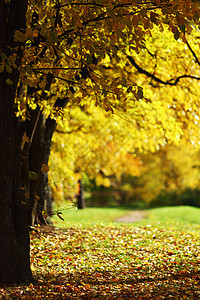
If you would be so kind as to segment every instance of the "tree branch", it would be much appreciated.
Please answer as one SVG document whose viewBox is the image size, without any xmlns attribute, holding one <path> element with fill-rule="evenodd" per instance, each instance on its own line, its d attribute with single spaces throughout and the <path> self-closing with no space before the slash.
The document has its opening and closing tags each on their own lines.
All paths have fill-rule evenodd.
<svg viewBox="0 0 200 300">
<path fill-rule="evenodd" d="M 89 19 L 82 23 L 82 27 L 85 27 L 91 23 L 100 21 L 108 19 L 112 19 L 111 15 L 110 17 L 108 11 L 104 11 L 92 19 Z M 141 2 L 140 5 L 147 5 L 151 4 L 152 6 L 153 7 L 148 7 L 147 6 L 146 11 L 150 11 L 154 10 L 168 6 L 170 6 L 169 1 L 160 1 L 164 3 L 159 5 L 158 5 L 154 2 Z M 131 16 L 137 14 L 141 12 L 141 9 L 138 9 L 131 12 L 128 12 L 121 15 L 119 16 L 122 17 Z M 130 3 L 126 3 L 122 5 L 116 5 L 113 7 L 113 11 L 114 11 L 119 8 L 126 6 L 126 7 L 131 6 L 129 7 L 133 8 L 133 4 L 131 1 Z M 69 34 L 70 33 L 74 31 L 74 27 L 72 25 L 72 28 L 67 30 L 61 34 L 60 33 L 59 38 Z M 78 5 L 78 3 L 73 3 L 74 5 Z M 94 6 L 95 3 L 96 2 L 92 2 Z M 89 5 L 88 2 L 87 4 L 83 4 L 85 5 Z M 79 3 L 79 5 L 84 5 L 80 3 Z M 117 10 L 116 13 L 117 15 Z M 71 3 L 70 5 L 72 5 Z"/>
<path fill-rule="evenodd" d="M 196 63 L 200 66 L 200 62 L 196 54 L 191 47 L 187 40 L 186 39 L 186 43 L 190 51 L 195 59 Z"/>
<path fill-rule="evenodd" d="M 63 134 L 73 134 L 71 133 L 79 132 L 83 127 L 84 126 L 80 126 L 77 128 L 69 131 L 65 131 L 58 129 L 54 130 L 58 133 Z M 89 134 L 89 131 L 88 132 Z"/>
<path fill-rule="evenodd" d="M 40 70 L 78 70 L 82 69 L 80 67 L 74 68 L 76 67 L 72 68 L 58 67 L 54 67 L 50 68 L 46 67 L 47 68 L 43 67 L 45 68 L 34 68 L 31 70 L 38 72 L 40 72 Z"/>
<path fill-rule="evenodd" d="M 127 55 L 127 57 L 133 66 L 137 69 L 139 73 L 144 74 L 148 77 L 152 78 L 155 81 L 161 84 L 166 85 L 174 86 L 177 85 L 180 80 L 184 78 L 188 78 L 198 80 L 200 80 L 200 77 L 195 76 L 193 75 L 189 75 L 185 74 L 177 77 L 173 79 L 166 81 L 163 80 L 151 73 L 139 66 L 135 61 L 132 56 Z"/>
</svg>

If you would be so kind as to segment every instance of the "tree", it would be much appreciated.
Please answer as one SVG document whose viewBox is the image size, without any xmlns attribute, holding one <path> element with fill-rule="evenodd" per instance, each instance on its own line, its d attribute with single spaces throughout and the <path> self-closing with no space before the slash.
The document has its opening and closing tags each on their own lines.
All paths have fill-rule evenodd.
<svg viewBox="0 0 200 300">
<path fill-rule="evenodd" d="M 20 1 L 8 1 L 10 2 L 1 1 L 0 6 L 0 22 L 1 32 L 0 39 L 1 59 L 8 62 L 7 69 L 8 73 L 4 71 L 0 73 L 0 129 L 0 158 L 0 187 L 1 191 L 0 210 L 0 266 L 1 270 L 0 279 L 0 283 L 9 283 L 25 281 L 31 281 L 32 277 L 30 268 L 29 253 L 29 237 L 27 217 L 27 213 L 25 205 L 26 201 L 24 192 L 22 189 L 26 182 L 25 175 L 26 177 L 26 158 L 21 151 L 20 146 L 22 142 L 23 130 L 18 121 L 15 115 L 14 106 L 16 88 L 19 76 L 18 67 L 21 63 L 21 59 L 23 54 L 19 45 L 14 42 L 14 36 L 15 30 L 24 29 L 26 20 L 25 17 L 27 5 L 27 0 Z M 17 47 L 15 64 L 16 66 L 10 74 L 9 56 L 12 52 L 13 47 Z"/>
<path fill-rule="evenodd" d="M 141 159 L 143 162 L 143 170 L 140 177 L 136 181 L 135 183 L 133 179 L 133 184 L 129 186 L 130 193 L 132 198 L 143 199 L 146 203 L 150 203 L 157 197 L 162 193 L 172 193 L 180 194 L 184 192 L 187 188 L 193 189 L 198 188 L 199 182 L 199 149 L 193 147 L 189 142 L 183 141 L 178 146 L 172 145 L 167 145 L 159 150 L 153 153 L 150 152 L 146 154 L 141 155 Z"/>
<path fill-rule="evenodd" d="M 89 103 L 94 103 L 112 114 L 116 111 L 126 112 L 130 111 L 130 117 L 135 116 L 133 103 L 137 102 L 149 112 L 157 107 L 143 94 L 143 89 L 134 80 L 128 78 L 122 61 L 120 63 L 120 53 L 126 53 L 128 48 L 137 52 L 144 47 L 144 37 L 150 33 L 154 24 L 162 29 L 162 24 L 166 23 L 176 39 L 180 38 L 184 39 L 185 33 L 190 33 L 192 29 L 191 19 L 198 24 L 198 7 L 189 1 L 157 1 L 153 2 L 145 1 L 132 1 L 128 3 L 124 0 L 113 1 L 109 2 L 101 0 L 92 2 L 85 0 L 81 2 L 73 1 L 44 1 L 9 0 L 0 2 L 0 23 L 1 27 L 0 46 L 1 55 L 0 68 L 0 85 L 1 89 L 0 110 L 0 145 L 1 169 L 0 240 L 1 244 L 0 257 L 1 274 L 0 283 L 27 281 L 32 281 L 29 260 L 29 245 L 27 211 L 30 219 L 30 215 L 39 198 L 46 179 L 47 164 L 50 151 L 51 138 L 56 126 L 56 122 L 62 121 L 65 115 L 65 105 L 69 110 L 71 106 Z M 112 65 L 117 65 L 121 68 L 120 76 L 105 74 L 106 65 L 100 63 L 105 61 L 108 56 L 110 60 L 108 68 Z M 172 129 L 177 127 L 175 123 L 171 128 L 171 139 L 176 139 L 177 131 Z M 140 125 L 145 136 L 145 122 L 141 121 Z M 127 100 L 127 95 L 131 90 L 133 94 Z M 37 150 L 41 149 L 41 155 L 37 157 Z M 133 126 L 138 126 L 135 120 Z"/>
<path fill-rule="evenodd" d="M 63 199 L 73 199 L 77 189 L 77 180 L 85 173 L 92 181 L 94 178 L 98 185 L 104 185 L 108 186 L 112 184 L 112 177 L 113 175 L 119 178 L 122 173 L 128 173 L 134 175 L 140 174 L 141 165 L 140 160 L 132 154 L 134 151 L 134 145 L 140 138 L 136 135 L 134 130 L 127 121 L 114 114 L 111 115 L 95 105 L 90 104 L 83 107 L 76 107 L 70 110 L 68 118 L 62 122 L 62 126 L 58 126 L 52 140 L 52 147 L 50 159 L 50 168 L 49 175 L 55 201 L 59 203 Z M 149 134 L 153 134 L 149 128 Z M 145 136 L 141 135 L 141 139 Z"/>
<path fill-rule="evenodd" d="M 82 182 L 80 178 L 78 181 L 78 186 L 77 201 L 77 205 L 78 209 L 83 209 L 85 206 L 84 192 Z"/>
<path fill-rule="evenodd" d="M 141 99 L 134 102 L 134 112 L 127 109 L 125 113 L 121 111 L 116 114 L 110 115 L 90 105 L 90 110 L 85 103 L 83 109 L 73 108 L 66 121 L 62 124 L 63 128 L 54 137 L 52 156 L 50 164 L 53 173 L 50 181 L 53 182 L 54 196 L 58 192 L 55 198 L 59 198 L 60 192 L 66 190 L 66 197 L 69 193 L 64 187 L 66 181 L 70 186 L 71 180 L 74 176 L 73 172 L 78 168 L 80 172 L 86 172 L 91 178 L 95 178 L 99 184 L 108 185 L 108 177 L 113 175 L 119 177 L 123 172 L 130 173 L 131 169 L 125 170 L 125 166 L 130 165 L 130 153 L 141 156 L 140 151 L 155 151 L 167 144 L 177 142 L 183 137 L 198 147 L 199 126 L 198 105 L 199 93 L 198 76 L 199 70 L 189 45 L 191 44 L 196 57 L 200 55 L 196 37 L 199 32 L 187 37 L 187 44 L 176 41 L 171 33 L 163 26 L 162 36 L 158 28 L 152 29 L 152 37 L 146 37 L 145 47 L 137 55 L 132 52 L 130 62 L 122 52 L 122 58 L 126 65 L 126 71 L 130 78 L 134 81 L 143 86 L 143 92 L 149 100 L 147 103 Z M 106 74 L 111 76 L 113 72 L 119 77 L 121 68 L 118 64 L 114 66 L 108 58 L 100 63 L 106 68 Z M 122 152 L 128 154 L 123 162 Z M 132 126 L 131 118 L 136 122 L 137 126 Z M 137 168 L 132 168 L 132 173 L 137 172 Z M 128 97 L 133 97 L 133 93 L 129 93 Z M 109 149 L 113 149 L 109 154 Z M 173 140 L 174 136 L 178 138 Z"/>
<path fill-rule="evenodd" d="M 50 1 L 45 9 L 36 2 L 33 2 L 33 8 L 28 16 L 29 22 L 28 30 L 24 36 L 19 33 L 15 36 L 20 40 L 26 39 L 26 55 L 27 59 L 22 69 L 21 83 L 31 85 L 32 89 L 28 89 L 25 98 L 36 98 L 36 103 L 42 112 L 51 110 L 55 112 L 45 119 L 44 114 L 40 117 L 36 131 L 40 135 L 39 139 L 33 139 L 30 149 L 29 155 L 31 170 L 38 175 L 38 179 L 30 182 L 30 203 L 29 224 L 45 222 L 41 212 L 47 208 L 48 185 L 47 174 L 42 174 L 41 169 L 42 165 L 48 163 L 51 143 L 51 138 L 56 126 L 55 119 L 59 109 L 73 101 L 73 105 L 83 103 L 82 97 L 90 102 L 96 97 L 95 103 L 111 113 L 117 110 L 127 111 L 126 107 L 133 107 L 133 101 L 127 101 L 126 91 L 132 91 L 137 100 L 143 100 L 144 104 L 139 103 L 138 111 L 140 116 L 145 105 L 161 114 L 163 118 L 166 111 L 159 112 L 159 105 L 161 110 L 162 103 L 146 104 L 149 100 L 144 97 L 142 88 L 137 86 L 135 79 L 127 77 L 123 63 L 119 63 L 122 59 L 121 53 L 127 52 L 127 41 L 132 45 L 132 49 L 137 51 L 144 46 L 144 36 L 150 34 L 154 23 L 163 30 L 162 14 L 169 14 L 182 9 L 188 12 L 186 16 L 191 18 L 190 3 L 183 7 L 181 3 L 176 7 L 177 2 L 172 4 L 166 1 L 151 3 L 141 2 L 132 7 L 123 2 L 119 3 L 114 1 L 109 5 L 102 0 L 101 3 L 75 2 L 68 6 L 64 2 L 55 4 Z M 171 22 L 165 21 L 177 40 L 180 36 L 184 40 L 184 33 L 192 28 L 182 13 L 171 20 Z M 110 59 L 109 67 L 118 64 L 119 70 L 117 76 L 109 76 L 104 71 L 105 66 L 101 64 L 106 61 L 107 55 Z M 175 128 L 171 127 L 171 139 L 181 134 Z M 132 113 L 137 126 L 143 127 L 142 121 L 136 121 L 136 115 Z M 66 22 L 65 17 L 69 12 L 73 17 Z M 90 41 L 90 36 L 96 36 L 96 41 Z M 132 32 L 132 24 L 138 29 Z M 41 151 L 30 151 L 39 147 Z M 164 119 L 168 121 L 168 111 Z M 170 118 L 172 125 L 175 119 Z M 49 92 L 54 87 L 54 93 Z M 91 5 L 92 11 L 87 10 Z M 67 82 L 67 87 L 62 84 Z M 116 45 L 120 42 L 120 48 Z M 172 133 L 175 129 L 177 134 Z M 49 120 L 53 117 L 55 121 Z M 198 12 L 193 8 L 193 12 Z M 152 118 L 149 114 L 148 119 Z M 39 154 L 42 150 L 43 155 Z M 126 22 L 124 17 L 126 14 Z M 119 101 L 120 97 L 123 101 Z"/>
</svg>

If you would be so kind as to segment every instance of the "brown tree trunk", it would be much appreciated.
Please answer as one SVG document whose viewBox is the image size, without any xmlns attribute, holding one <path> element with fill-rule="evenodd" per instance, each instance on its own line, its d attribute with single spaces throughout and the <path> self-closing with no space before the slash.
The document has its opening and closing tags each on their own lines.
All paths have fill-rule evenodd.
<svg viewBox="0 0 200 300">
<path fill-rule="evenodd" d="M 53 201 L 50 188 L 48 184 L 48 173 L 43 174 L 41 171 L 42 164 L 48 165 L 51 148 L 52 137 L 57 125 L 56 120 L 49 118 L 45 119 L 44 115 L 41 114 L 39 118 L 32 142 L 30 147 L 29 156 L 29 162 L 30 170 L 38 174 L 38 180 L 31 180 L 30 185 L 30 192 L 31 206 L 28 214 L 29 224 L 30 226 L 39 224 L 42 225 L 46 225 L 49 221 L 49 219 L 46 219 L 44 212 L 47 212 L 47 215 L 51 216 L 52 205 L 52 201 Z M 58 98 L 54 106 L 63 109 L 67 104 L 69 100 L 67 96 L 66 98 L 62 99 Z"/>
<path fill-rule="evenodd" d="M 14 105 L 14 97 L 12 89 L 7 86 L 5 82 L 5 77 L 6 76 L 0 75 L 0 158 L 0 239 L 0 283 L 9 283 L 31 281 L 32 277 L 30 268 L 29 247 L 29 237 L 27 217 L 26 204 L 23 188 L 23 157 L 19 146 L 17 143 L 18 141 L 16 129 L 18 126 L 13 107 Z"/>
<path fill-rule="evenodd" d="M 78 209 L 82 209 L 85 208 L 85 204 L 84 191 L 81 179 L 79 179 L 78 182 L 78 186 L 77 201 L 77 205 Z"/>
<path fill-rule="evenodd" d="M 29 237 L 26 206 L 23 188 L 24 184 L 23 171 L 23 156 L 20 149 L 22 136 L 21 129 L 15 116 L 14 107 L 14 103 L 17 81 L 18 83 L 18 71 L 14 70 L 11 75 L 5 72 L 0 73 L 0 196 L 0 283 L 7 283 L 30 282 L 33 280 L 30 267 L 29 246 Z M 22 28 L 25 26 L 25 16 L 27 4 L 25 0 L 8 1 L 7 6 L 4 1 L 0 1 L 0 26 L 1 30 L 0 37 L 0 51 L 8 54 L 8 45 L 12 45 L 12 39 L 15 29 Z M 13 84 L 9 86 L 6 82 L 8 75 Z M 16 15 L 16 9 L 20 12 Z M 9 23 L 9 15 L 12 20 Z"/>
<path fill-rule="evenodd" d="M 37 127 L 34 136 L 30 149 L 29 156 L 29 162 L 30 170 L 34 172 L 38 175 L 38 180 L 31 180 L 30 185 L 30 189 L 31 209 L 29 213 L 29 224 L 32 225 L 38 225 L 36 224 L 45 225 L 46 223 L 46 216 L 42 213 L 46 211 L 51 215 L 51 205 L 52 199 L 50 196 L 50 192 L 48 184 L 48 173 L 42 173 L 41 170 L 42 164 L 48 165 L 49 158 L 51 146 L 51 139 L 52 135 L 50 136 L 46 136 L 47 126 L 45 116 L 41 115 L 38 121 Z M 54 122 L 51 129 L 53 135 L 54 129 L 55 131 L 56 122 Z"/>
</svg>

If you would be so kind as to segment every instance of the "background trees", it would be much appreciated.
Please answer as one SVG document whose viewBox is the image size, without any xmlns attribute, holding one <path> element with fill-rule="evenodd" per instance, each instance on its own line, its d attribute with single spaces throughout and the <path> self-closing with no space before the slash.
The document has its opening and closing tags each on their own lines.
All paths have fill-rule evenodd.
<svg viewBox="0 0 200 300">
<path fill-rule="evenodd" d="M 134 88 L 127 93 L 125 111 L 120 110 L 113 115 L 106 114 L 103 110 L 91 107 L 89 112 L 86 104 L 83 111 L 76 108 L 63 126 L 68 128 L 68 134 L 60 134 L 61 130 L 55 135 L 52 156 L 52 162 L 53 170 L 51 182 L 60 182 L 53 185 L 56 199 L 59 194 L 56 190 L 63 191 L 62 184 L 66 182 L 73 186 L 73 177 L 76 186 L 75 165 L 71 165 L 69 177 L 68 162 L 64 166 L 61 159 L 59 172 L 56 171 L 59 164 L 58 151 L 62 153 L 60 157 L 66 161 L 68 156 L 76 165 L 79 161 L 79 172 L 86 172 L 91 178 L 95 178 L 97 184 L 107 185 L 113 182 L 108 177 L 114 175 L 119 179 L 120 175 L 124 173 L 137 176 L 142 173 L 144 177 L 139 183 L 146 186 L 142 188 L 133 185 L 133 187 L 125 185 L 125 193 L 136 200 L 143 198 L 150 202 L 162 190 L 170 191 L 176 188 L 181 193 L 185 187 L 198 187 L 198 168 L 193 168 L 193 160 L 197 166 L 198 150 L 191 149 L 187 142 L 198 148 L 199 124 L 199 67 L 195 59 L 199 54 L 199 49 L 196 38 L 199 32 L 195 30 L 193 35 L 187 36 L 187 44 L 175 40 L 173 34 L 168 31 L 164 24 L 162 35 L 156 26 L 152 31 L 152 37 L 147 37 L 145 45 L 138 55 L 134 54 L 129 58 L 122 53 L 118 54 L 122 60 L 116 65 L 112 64 L 111 58 L 107 57 L 101 62 L 101 66 L 105 68 L 105 74 L 111 77 L 113 72 L 120 77 L 122 65 L 127 79 L 143 87 L 143 90 L 138 89 L 147 98 L 134 100 L 135 94 Z M 134 160 L 133 156 L 140 156 L 138 169 L 131 165 L 128 156 Z M 162 148 L 169 144 L 176 144 L 183 138 L 183 149 L 174 147 Z M 115 150 L 119 152 L 119 147 L 121 152 L 128 154 L 124 163 L 121 153 L 117 156 Z M 153 155 L 143 155 L 142 153 L 150 150 L 157 153 Z M 171 169 L 172 163 L 174 171 L 180 173 L 177 180 Z M 77 157 L 72 159 L 69 153 L 76 153 Z M 112 171 L 105 171 L 109 166 L 111 161 Z M 113 163 L 113 159 L 121 162 L 121 168 L 118 163 Z M 70 141 L 70 146 L 65 147 L 66 141 Z M 69 151 L 75 140 L 74 149 Z M 113 145 L 112 149 L 108 147 L 108 142 Z M 165 187 L 164 181 L 172 181 L 168 183 Z M 183 157 L 185 166 L 181 166 Z M 108 152 L 104 150 L 107 144 Z M 55 155 L 58 159 L 55 164 Z M 72 194 L 76 193 L 71 188 Z M 104 175 L 100 171 L 104 169 Z M 121 185 L 120 179 L 117 184 Z M 144 165 L 140 164 L 144 160 Z M 167 159 L 168 154 L 171 158 Z M 99 142 L 101 147 L 97 146 Z M 117 166 L 115 170 L 113 166 Z"/>
<path fill-rule="evenodd" d="M 176 49 L 174 38 L 182 42 L 179 51 L 183 50 L 183 58 L 187 55 L 184 46 L 188 47 L 191 59 L 195 57 L 196 62 L 195 54 L 185 36 L 192 33 L 192 25 L 191 18 L 197 21 L 198 7 L 187 1 L 183 3 L 162 1 L 154 3 L 143 2 L 134 4 L 114 1 L 108 4 L 103 1 L 91 3 L 86 1 L 81 3 L 49 2 L 45 8 L 37 2 L 33 1 L 27 15 L 27 29 L 25 35 L 17 31 L 14 39 L 27 42 L 24 53 L 25 58 L 21 67 L 18 110 L 18 115 L 25 119 L 28 115 L 30 120 L 27 131 L 29 141 L 34 127 L 35 137 L 29 145 L 29 157 L 31 172 L 38 174 L 38 178 L 30 183 L 30 199 L 31 206 L 29 220 L 30 224 L 44 221 L 41 211 L 47 209 L 48 187 L 47 175 L 41 171 L 42 166 L 48 164 L 51 142 L 51 138 L 57 124 L 69 116 L 68 111 L 78 105 L 84 107 L 91 105 L 99 106 L 111 114 L 118 112 L 119 116 L 130 123 L 127 127 L 127 131 L 131 132 L 128 143 L 130 148 L 130 139 L 136 139 L 135 148 L 152 150 L 170 141 L 178 141 L 181 137 L 183 125 L 180 118 L 185 112 L 185 106 L 176 108 L 174 97 L 165 100 L 164 106 L 159 92 L 155 98 L 153 89 L 149 89 L 149 81 L 144 82 L 148 76 L 152 87 L 164 86 L 175 88 L 181 81 L 182 87 L 188 88 L 189 80 L 198 81 L 198 75 L 195 70 L 184 65 L 183 59 L 172 66 L 176 55 L 170 55 L 170 48 Z M 38 119 L 38 129 L 31 125 L 35 123 L 33 115 Z M 140 52 L 137 63 L 134 54 Z M 152 66 L 146 69 L 150 57 Z M 191 122 L 194 118 L 194 109 L 192 109 Z M 165 56 L 160 49 L 165 48 Z M 142 78 L 137 73 L 144 74 Z M 171 93 L 178 92 L 171 89 Z M 163 94 L 167 91 L 162 88 Z M 166 48 L 166 38 L 168 43 Z"/>
</svg>

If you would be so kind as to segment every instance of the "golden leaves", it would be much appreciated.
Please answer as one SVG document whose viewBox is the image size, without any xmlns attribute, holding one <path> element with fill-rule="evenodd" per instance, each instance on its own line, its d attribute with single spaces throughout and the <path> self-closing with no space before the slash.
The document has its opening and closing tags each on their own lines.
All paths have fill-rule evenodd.
<svg viewBox="0 0 200 300">
<path fill-rule="evenodd" d="M 188 20 L 196 19 L 197 9 L 191 6 L 188 1 L 183 1 L 184 5 L 173 0 L 173 6 L 167 7 L 165 1 L 148 2 L 134 1 L 100 1 L 83 5 L 75 3 L 66 5 L 61 2 L 59 10 L 59 21 L 56 25 L 57 8 L 50 0 L 45 5 L 39 3 L 33 8 L 38 10 L 39 20 L 36 29 L 32 29 L 30 16 L 33 6 L 29 7 L 26 32 L 15 31 L 15 42 L 23 43 L 24 56 L 21 62 L 20 71 L 20 79 L 24 86 L 34 87 L 34 93 L 30 96 L 25 89 L 22 96 L 18 102 L 19 110 L 18 114 L 26 118 L 26 110 L 29 106 L 33 110 L 38 102 L 45 117 L 49 116 L 61 124 L 65 124 L 63 120 L 67 114 L 68 120 L 67 129 L 75 134 L 68 134 L 60 140 L 56 137 L 57 143 L 54 147 L 54 157 L 51 162 L 57 173 L 54 178 L 64 175 L 72 183 L 75 170 L 82 170 L 95 178 L 103 167 L 106 174 L 119 174 L 123 171 L 122 160 L 125 165 L 125 157 L 130 164 L 131 159 L 126 156 L 126 151 L 134 152 L 136 148 L 154 151 L 158 145 L 164 145 L 166 140 L 175 142 L 180 139 L 182 126 L 178 112 L 170 108 L 173 94 L 178 95 L 179 100 L 183 102 L 184 94 L 174 88 L 172 92 L 163 88 L 158 91 L 152 88 L 155 82 L 138 73 L 128 65 L 125 54 L 129 51 L 137 52 L 140 64 L 162 78 L 168 80 L 180 74 L 180 70 L 196 72 L 194 66 L 187 66 L 186 59 L 179 64 L 172 58 L 170 50 L 176 51 L 178 57 L 186 57 L 185 50 L 180 47 L 181 39 L 185 41 L 185 33 L 190 34 L 192 29 Z M 15 60 L 1 52 L 0 72 L 6 71 L 10 75 L 14 66 Z M 68 112 L 53 107 L 56 100 L 67 95 L 70 97 Z M 167 26 L 172 32 L 175 39 L 179 40 L 176 46 L 172 45 L 171 35 L 165 33 Z M 47 84 L 49 73 L 55 78 L 49 88 Z M 41 168 L 42 173 L 48 172 L 49 167 L 44 163 Z M 108 146 L 111 142 L 116 156 L 112 158 L 113 153 Z M 95 102 L 103 108 L 104 112 L 93 106 Z M 80 76 L 80 69 L 84 69 L 88 72 Z M 68 145 L 59 150 L 59 143 Z M 8 78 L 7 85 L 13 85 L 12 80 Z M 160 9 L 154 9 L 154 5 L 159 5 Z M 63 167 L 63 156 L 67 162 Z M 128 172 L 137 172 L 134 168 Z M 94 64 L 93 56 L 98 61 Z M 116 112 L 120 117 L 113 116 Z M 189 121 L 184 117 L 185 123 Z M 188 87 L 184 82 L 184 88 Z"/>
<path fill-rule="evenodd" d="M 33 171 L 29 171 L 29 178 L 32 180 L 37 180 L 38 178 L 38 174 L 37 173 Z"/>
<path fill-rule="evenodd" d="M 0 64 L 0 72 L 1 74 L 4 70 L 5 69 L 5 65 L 4 64 Z"/>
<path fill-rule="evenodd" d="M 29 138 L 25 135 L 24 134 L 23 138 L 26 143 L 29 143 L 30 142 Z"/>
<path fill-rule="evenodd" d="M 41 171 L 42 173 L 46 173 L 50 170 L 49 169 L 48 165 L 44 164 L 42 164 Z"/>
<path fill-rule="evenodd" d="M 14 35 L 14 39 L 17 43 L 18 42 L 24 43 L 27 39 L 27 37 L 25 33 L 24 35 L 21 31 L 17 30 Z"/>
<path fill-rule="evenodd" d="M 7 78 L 6 81 L 7 85 L 13 85 L 13 81 L 9 78 Z"/>
</svg>

